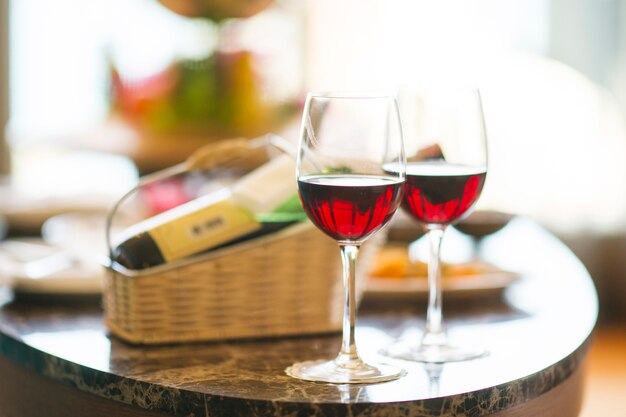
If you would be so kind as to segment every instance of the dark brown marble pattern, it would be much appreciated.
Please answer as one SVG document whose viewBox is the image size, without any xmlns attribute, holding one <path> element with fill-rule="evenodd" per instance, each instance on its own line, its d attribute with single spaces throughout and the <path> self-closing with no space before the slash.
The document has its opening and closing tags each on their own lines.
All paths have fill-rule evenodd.
<svg viewBox="0 0 626 417">
<path fill-rule="evenodd" d="M 561 243 L 533 223 L 519 218 L 486 242 L 484 256 L 504 268 L 520 272 L 523 277 L 500 297 L 451 300 L 445 307 L 451 339 L 468 340 L 489 349 L 489 356 L 471 361 L 435 366 L 383 358 L 378 350 L 398 337 L 418 338 L 424 323 L 422 302 L 365 299 L 360 312 L 357 338 L 363 356 L 395 363 L 407 369 L 407 376 L 399 380 L 381 384 L 357 386 L 337 386 L 297 381 L 285 375 L 284 369 L 295 361 L 331 357 L 338 351 L 339 335 L 298 338 L 158 346 L 132 346 L 107 334 L 98 302 L 78 304 L 54 300 L 43 303 L 13 301 L 10 292 L 3 293 L 4 305 L 0 311 L 0 354 L 47 377 L 84 391 L 127 404 L 180 416 L 418 416 L 449 415 L 471 417 L 485 416 L 540 396 L 566 380 L 581 364 L 597 315 L 597 298 L 590 278 L 580 263 Z"/>
</svg>

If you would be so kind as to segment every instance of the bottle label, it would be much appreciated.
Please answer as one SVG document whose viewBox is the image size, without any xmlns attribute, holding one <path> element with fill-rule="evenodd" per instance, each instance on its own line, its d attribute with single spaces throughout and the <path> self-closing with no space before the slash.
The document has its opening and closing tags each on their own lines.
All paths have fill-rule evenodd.
<svg viewBox="0 0 626 417">
<path fill-rule="evenodd" d="M 196 211 L 190 212 L 174 221 L 162 224 L 147 231 L 160 249 L 165 260 L 170 261 L 189 256 L 227 242 L 243 235 L 260 229 L 261 225 L 250 212 L 227 199 Z"/>
</svg>

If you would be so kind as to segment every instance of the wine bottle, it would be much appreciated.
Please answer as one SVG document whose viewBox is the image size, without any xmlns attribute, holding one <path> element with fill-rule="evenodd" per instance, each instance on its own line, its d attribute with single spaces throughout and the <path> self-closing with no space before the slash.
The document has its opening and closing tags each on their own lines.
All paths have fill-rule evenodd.
<svg viewBox="0 0 626 417">
<path fill-rule="evenodd" d="M 113 260 L 124 267 L 131 269 L 144 269 L 265 235 L 276 231 L 306 218 L 300 206 L 296 191 L 295 173 L 295 161 L 289 155 L 280 155 L 241 178 L 231 187 L 200 197 L 189 202 L 131 226 L 124 232 L 121 241 L 113 250 Z"/>
</svg>

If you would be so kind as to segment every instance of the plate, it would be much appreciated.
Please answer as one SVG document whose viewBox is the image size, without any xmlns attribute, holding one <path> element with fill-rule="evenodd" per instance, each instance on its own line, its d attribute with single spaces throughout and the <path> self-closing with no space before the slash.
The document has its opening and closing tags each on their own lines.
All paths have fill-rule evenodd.
<svg viewBox="0 0 626 417">
<path fill-rule="evenodd" d="M 17 293 L 42 294 L 55 295 L 98 295 L 102 293 L 104 282 L 104 271 L 94 269 L 88 266 L 78 265 L 80 266 L 71 267 L 51 274 L 42 279 L 33 279 L 32 277 L 24 275 L 18 275 L 13 278 L 13 290 Z"/>
<path fill-rule="evenodd" d="M 11 286 L 16 293 L 21 293 L 66 295 L 96 295 L 102 292 L 105 270 L 100 266 L 91 262 L 85 262 L 66 251 L 48 244 L 42 240 L 37 238 L 27 239 L 9 239 L 0 243 L 0 282 Z"/>
<path fill-rule="evenodd" d="M 472 275 L 454 276 L 444 276 L 443 281 L 443 291 L 446 299 L 453 298 L 493 296 L 499 294 L 510 285 L 517 281 L 521 276 L 517 273 L 494 268 L 493 270 Z M 365 293 L 368 298 L 412 298 L 428 298 L 428 283 L 426 277 L 406 277 L 400 278 L 368 277 Z"/>
</svg>

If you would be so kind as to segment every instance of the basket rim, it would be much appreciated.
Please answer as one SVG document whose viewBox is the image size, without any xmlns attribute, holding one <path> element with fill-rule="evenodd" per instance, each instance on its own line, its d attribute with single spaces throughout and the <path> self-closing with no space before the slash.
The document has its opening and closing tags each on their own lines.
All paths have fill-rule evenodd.
<svg viewBox="0 0 626 417">
<path fill-rule="evenodd" d="M 108 264 L 104 265 L 105 268 L 128 277 L 137 277 L 146 276 L 168 271 L 185 266 L 196 263 L 208 261 L 225 256 L 234 254 L 248 250 L 264 244 L 271 243 L 281 240 L 286 239 L 303 232 L 316 228 L 310 221 L 306 220 L 289 226 L 279 231 L 230 246 L 201 254 L 180 259 L 160 265 L 143 269 L 130 269 L 108 258 Z"/>
</svg>

